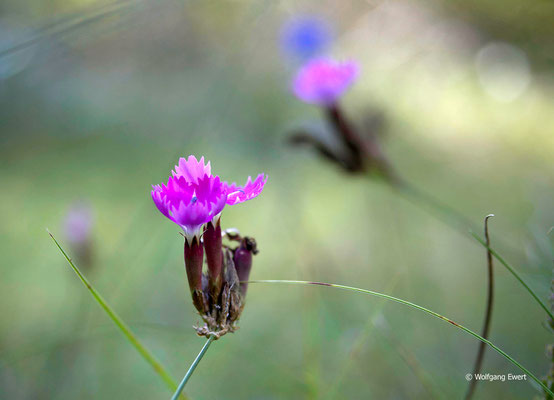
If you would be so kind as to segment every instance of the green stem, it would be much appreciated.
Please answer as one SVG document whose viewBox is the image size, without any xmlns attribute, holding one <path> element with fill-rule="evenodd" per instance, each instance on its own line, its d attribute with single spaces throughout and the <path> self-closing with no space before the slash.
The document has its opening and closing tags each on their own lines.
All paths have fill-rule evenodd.
<svg viewBox="0 0 554 400">
<path fill-rule="evenodd" d="M 475 225 L 462 214 L 441 202 L 430 195 L 422 191 L 403 180 L 399 180 L 396 184 L 390 183 L 391 187 L 396 190 L 410 200 L 416 200 L 415 204 L 427 206 L 430 210 L 435 211 L 441 220 L 456 230 L 465 235 L 469 234 L 490 251 L 495 258 L 505 267 L 509 270 L 509 271 L 531 295 L 547 313 L 554 320 L 554 316 L 546 305 L 542 302 L 534 291 L 529 287 L 515 270 L 494 250 L 483 241 L 479 236 L 474 233 L 475 229 Z"/>
<path fill-rule="evenodd" d="M 290 284 L 313 285 L 324 286 L 363 293 L 389 300 L 411 307 L 424 312 L 444 321 L 454 326 L 488 345 L 498 353 L 504 357 L 530 377 L 544 389 L 544 391 L 554 397 L 554 394 L 545 384 L 522 365 L 490 341 L 486 339 L 469 329 L 455 322 L 448 318 L 426 308 L 405 300 L 381 293 L 365 289 L 357 288 L 343 285 L 317 282 L 290 280 L 254 280 L 247 283 L 279 283 Z"/>
<path fill-rule="evenodd" d="M 53 241 L 62 253 L 74 271 L 82 282 L 87 288 L 95 299 L 108 315 L 127 339 L 135 348 L 142 357 L 147 361 L 168 387 L 173 391 L 178 387 L 171 376 L 154 356 L 139 340 L 125 323 L 108 304 L 72 261 L 52 234 L 48 232 Z M 183 395 L 185 400 L 187 397 Z"/>
<path fill-rule="evenodd" d="M 468 229 L 475 229 L 477 226 L 464 215 L 451 207 L 443 203 L 431 195 L 404 180 L 398 177 L 394 182 L 386 181 L 392 189 L 396 190 L 399 194 L 417 206 L 426 208 L 440 220 L 451 227 L 464 235 L 467 235 Z"/>
<path fill-rule="evenodd" d="M 194 372 L 197 366 L 200 362 L 210 345 L 214 341 L 215 336 L 211 335 L 213 336 L 209 336 L 206 342 L 197 356 L 191 365 L 177 389 L 172 398 L 172 400 L 176 400 L 179 396 L 188 381 Z"/>
<path fill-rule="evenodd" d="M 519 282 L 525 288 L 548 315 L 552 320 L 554 317 L 551 311 L 539 298 L 531 288 L 527 284 L 521 277 L 517 271 L 505 261 L 503 257 L 497 252 L 493 249 L 478 235 L 473 232 L 470 232 L 471 236 L 487 249 Z"/>
</svg>

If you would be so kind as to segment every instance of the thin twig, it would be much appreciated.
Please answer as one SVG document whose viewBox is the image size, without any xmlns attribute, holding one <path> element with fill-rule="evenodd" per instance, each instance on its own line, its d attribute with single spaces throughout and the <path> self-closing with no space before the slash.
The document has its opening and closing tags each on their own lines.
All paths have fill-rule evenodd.
<svg viewBox="0 0 554 400">
<path fill-rule="evenodd" d="M 182 391 L 198 365 L 212 342 L 216 337 L 212 335 L 208 337 L 206 342 L 202 348 L 200 352 L 195 359 L 179 385 L 171 400 L 176 400 L 179 396 Z"/>
<path fill-rule="evenodd" d="M 399 189 L 399 193 L 408 195 L 408 198 L 421 201 L 421 204 L 429 205 L 431 210 L 438 211 L 441 216 L 446 223 L 460 232 L 466 235 L 468 234 L 476 240 L 488 250 L 516 279 L 531 295 L 548 315 L 554 321 L 554 315 L 545 304 L 523 279 L 515 269 L 505 261 L 503 257 L 498 252 L 493 249 L 478 235 L 474 231 L 474 224 L 463 215 L 437 200 L 433 197 L 409 184 L 403 180 L 400 184 L 391 186 L 395 189 Z"/>
<path fill-rule="evenodd" d="M 481 337 L 488 339 L 492 314 L 494 291 L 494 285 L 493 262 L 492 254 L 490 250 L 490 240 L 488 228 L 488 220 L 490 217 L 494 217 L 494 214 L 490 214 L 485 217 L 484 224 L 484 232 L 486 245 L 488 246 L 487 251 L 488 283 L 486 309 Z M 473 376 L 475 377 L 481 370 L 486 346 L 484 342 L 480 342 L 473 370 Z M 467 400 L 471 399 L 476 387 L 477 379 L 471 379 L 465 399 Z"/>
<path fill-rule="evenodd" d="M 73 262 L 52 234 L 48 230 L 48 233 L 58 248 L 62 253 L 74 271 L 82 282 L 87 288 L 98 303 L 104 310 L 127 339 L 135 348 L 141 356 L 145 359 L 164 382 L 170 390 L 174 391 L 178 387 L 171 376 L 162 365 L 155 357 L 141 342 L 130 329 L 127 325 L 108 304 Z M 182 398 L 186 399 L 187 398 L 184 393 Z"/>
<path fill-rule="evenodd" d="M 419 200 L 416 204 L 421 202 L 421 205 L 427 205 L 432 211 L 437 211 L 443 221 L 463 234 L 468 234 L 476 240 L 488 250 L 516 279 L 531 295 L 552 320 L 554 320 L 554 316 L 552 312 L 524 280 L 514 268 L 506 262 L 502 256 L 488 245 L 481 237 L 474 232 L 474 224 L 462 214 L 437 200 L 433 197 L 409 184 L 405 181 L 401 181 L 399 185 L 391 185 L 392 188 L 397 189 L 399 193 L 407 195 L 407 199 Z"/>
<path fill-rule="evenodd" d="M 547 307 L 543 301 L 541 301 L 537 295 L 521 277 L 517 271 L 509 264 L 508 264 L 500 254 L 492 248 L 478 235 L 473 232 L 470 232 L 471 236 L 489 250 L 492 255 L 508 270 L 531 295 L 541 307 L 547 314 L 550 318 L 554 320 L 554 316 L 551 310 Z"/>
<path fill-rule="evenodd" d="M 306 281 L 288 280 L 254 280 L 247 283 L 280 283 L 289 284 L 312 285 L 330 287 L 346 290 L 358 292 L 382 298 L 402 304 L 416 309 L 422 311 L 450 324 L 455 327 L 463 331 L 488 345 L 522 371 L 530 377 L 544 389 L 544 391 L 554 397 L 554 394 L 544 383 L 521 364 L 501 349 L 488 340 L 478 334 L 446 317 L 426 308 L 411 302 L 392 296 L 370 290 L 336 284 Z"/>
</svg>

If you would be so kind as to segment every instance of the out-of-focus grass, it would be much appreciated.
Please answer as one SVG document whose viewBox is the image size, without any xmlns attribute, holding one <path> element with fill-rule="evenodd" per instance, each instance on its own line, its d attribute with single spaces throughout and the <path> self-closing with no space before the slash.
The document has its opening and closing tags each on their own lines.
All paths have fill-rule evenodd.
<svg viewBox="0 0 554 400">
<path fill-rule="evenodd" d="M 167 398 L 166 390 L 149 368 L 120 337 L 69 270 L 45 232 L 46 226 L 63 242 L 62 219 L 73 200 L 86 197 L 94 209 L 95 266 L 88 276 L 112 305 L 177 377 L 183 374 L 203 343 L 190 328 L 197 320 L 187 294 L 179 229 L 162 217 L 150 202 L 150 185 L 165 180 L 180 155 L 206 155 L 221 178 L 239 181 L 263 171 L 269 175 L 268 184 L 260 198 L 225 210 L 222 223 L 256 238 L 260 249 L 252 273 L 252 279 L 308 279 L 348 284 L 383 291 L 395 275 L 400 275 L 391 293 L 442 313 L 478 331 L 485 305 L 485 249 L 398 197 L 384 185 L 346 176 L 306 152 L 285 147 L 286 130 L 303 119 L 320 117 L 315 109 L 295 101 L 287 91 L 289 77 L 275 42 L 282 10 L 268 7 L 231 8 L 229 20 L 214 6 L 159 9 L 156 22 L 145 17 L 140 23 L 66 51 L 63 57 L 32 66 L 1 84 L 2 145 L 0 149 L 0 233 L 1 237 L 0 328 L 0 398 Z M 499 249 L 543 298 L 547 298 L 553 258 L 545 234 L 553 222 L 554 168 L 548 152 L 552 149 L 551 88 L 537 84 L 512 104 L 493 102 L 478 86 L 472 71 L 473 55 L 464 53 L 453 61 L 465 78 L 425 97 L 426 90 L 436 86 L 424 64 L 406 63 L 393 70 L 379 67 L 375 49 L 365 54 L 363 44 L 372 38 L 356 36 L 355 21 L 347 9 L 339 52 L 355 59 L 374 53 L 375 63 L 366 59 L 360 82 L 344 101 L 348 114 L 360 122 L 370 104 L 383 109 L 390 118 L 383 147 L 402 174 L 478 223 L 491 211 L 498 215 L 491 223 L 491 240 L 502 237 L 511 248 Z M 380 301 L 316 288 L 251 285 L 239 331 L 214 343 L 186 388 L 194 399 L 321 398 L 340 373 L 344 360 Z M 398 340 L 413 353 L 439 390 L 454 395 L 463 393 L 478 343 L 437 321 L 389 303 L 382 309 Z M 545 314 L 501 266 L 496 267 L 498 287 L 490 339 L 538 375 L 549 367 L 543 352 L 550 335 L 541 325 Z M 336 398 L 427 398 L 427 391 L 381 335 L 370 335 L 352 356 L 352 366 L 339 387 Z M 536 393 L 529 383 L 481 383 L 477 390 L 482 398 L 522 398 Z M 505 360 L 487 351 L 483 372 L 518 373 Z M 204 26 L 202 16 L 212 13 L 224 22 Z"/>
</svg>

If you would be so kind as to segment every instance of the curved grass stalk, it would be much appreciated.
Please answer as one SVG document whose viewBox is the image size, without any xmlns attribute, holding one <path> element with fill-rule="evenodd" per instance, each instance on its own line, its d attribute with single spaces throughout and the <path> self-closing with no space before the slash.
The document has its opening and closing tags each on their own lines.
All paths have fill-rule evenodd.
<svg viewBox="0 0 554 400">
<path fill-rule="evenodd" d="M 536 294 L 527 284 L 515 269 L 509 264 L 508 264 L 500 254 L 489 246 L 481 237 L 473 232 L 470 232 L 470 235 L 491 253 L 518 281 L 531 295 L 536 301 L 543 309 L 547 313 L 550 318 L 554 320 L 554 316 L 549 308 L 539 298 Z"/>
<path fill-rule="evenodd" d="M 546 393 L 554 397 L 554 393 L 538 378 L 520 363 L 490 341 L 469 329 L 438 313 L 416 304 L 405 300 L 381 293 L 370 290 L 358 288 L 337 284 L 319 282 L 288 280 L 252 280 L 247 283 L 278 283 L 287 284 L 310 285 L 323 286 L 358 292 L 374 296 L 399 303 L 416 309 L 422 311 L 448 323 L 463 331 L 488 345 L 497 352 L 530 377 L 543 388 Z"/>
<path fill-rule="evenodd" d="M 465 235 L 469 235 L 475 239 L 489 251 L 516 279 L 532 296 L 549 316 L 554 321 L 554 316 L 545 303 L 541 301 L 537 295 L 527 284 L 521 277 L 517 271 L 512 267 L 501 257 L 499 253 L 486 244 L 486 242 L 474 233 L 476 226 L 467 217 L 436 199 L 432 196 L 420 190 L 403 180 L 399 180 L 396 184 L 389 182 L 390 186 L 404 196 L 409 200 L 415 200 L 413 204 L 424 205 L 429 209 L 436 212 L 437 217 L 445 223 L 454 229 Z"/>
<path fill-rule="evenodd" d="M 112 320 L 125 337 L 144 359 L 154 370 L 172 392 L 177 389 L 177 385 L 171 376 L 162 365 L 155 357 L 141 342 L 130 329 L 127 325 L 108 304 L 77 267 L 52 234 L 48 230 L 48 233 L 58 248 L 62 253 L 78 277 L 91 293 L 94 298 Z M 181 398 L 186 400 L 187 398 L 183 393 Z"/>
</svg>

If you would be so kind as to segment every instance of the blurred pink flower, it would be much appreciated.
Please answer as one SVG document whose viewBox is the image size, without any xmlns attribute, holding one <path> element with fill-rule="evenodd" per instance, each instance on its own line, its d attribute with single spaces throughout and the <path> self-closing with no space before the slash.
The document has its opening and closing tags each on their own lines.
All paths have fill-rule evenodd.
<svg viewBox="0 0 554 400">
<path fill-rule="evenodd" d="M 84 243 L 89 240 L 91 233 L 94 219 L 92 210 L 89 204 L 83 201 L 79 201 L 71 205 L 65 217 L 64 224 L 64 228 L 65 234 L 68 240 L 73 243 Z"/>
<path fill-rule="evenodd" d="M 324 106 L 330 106 L 336 103 L 348 88 L 352 85 L 359 75 L 359 67 L 357 63 L 353 61 L 340 62 L 332 59 L 322 58 L 310 61 L 300 69 L 293 83 L 293 90 L 295 95 L 301 100 L 308 103 Z"/>
</svg>

